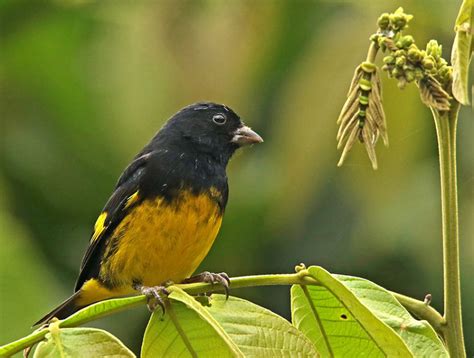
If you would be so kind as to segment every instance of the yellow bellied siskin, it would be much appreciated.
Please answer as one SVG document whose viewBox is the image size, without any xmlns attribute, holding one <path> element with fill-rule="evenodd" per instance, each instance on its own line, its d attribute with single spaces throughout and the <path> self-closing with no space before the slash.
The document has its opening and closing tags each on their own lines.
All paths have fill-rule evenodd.
<svg viewBox="0 0 474 358">
<path fill-rule="evenodd" d="M 134 159 L 121 175 L 115 189 L 98 218 L 87 250 L 83 259 L 74 294 L 57 308 L 43 317 L 37 324 L 46 323 L 54 317 L 62 319 L 84 307 L 102 300 L 141 292 L 157 294 L 151 288 L 162 285 L 167 281 L 180 282 L 189 278 L 207 254 L 219 231 L 228 197 L 226 166 L 236 149 L 244 145 L 262 142 L 262 138 L 248 127 L 243 124 L 238 115 L 226 106 L 210 103 L 199 103 L 184 108 L 173 116 Z M 217 275 L 208 273 L 200 278 L 215 280 Z"/>
</svg>

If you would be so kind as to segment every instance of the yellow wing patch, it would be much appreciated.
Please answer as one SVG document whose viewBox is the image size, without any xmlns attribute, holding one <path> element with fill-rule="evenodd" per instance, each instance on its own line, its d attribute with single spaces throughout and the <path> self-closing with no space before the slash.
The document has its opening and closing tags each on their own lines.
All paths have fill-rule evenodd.
<svg viewBox="0 0 474 358">
<path fill-rule="evenodd" d="M 94 226 L 94 232 L 91 239 L 91 242 L 93 242 L 98 239 L 103 232 L 106 228 L 105 223 L 105 221 L 107 217 L 107 212 L 102 212 L 96 221 L 96 222 Z"/>
<path fill-rule="evenodd" d="M 132 205 L 138 201 L 139 197 L 139 193 L 137 190 L 136 192 L 129 196 L 126 202 L 125 207 L 125 208 L 129 208 Z"/>
<path fill-rule="evenodd" d="M 94 232 L 91 239 L 91 243 L 98 239 L 107 227 L 106 225 L 105 227 L 105 221 L 107 217 L 108 213 L 106 212 L 102 212 L 96 221 L 96 222 L 94 226 Z M 128 208 L 139 200 L 139 193 L 137 190 L 136 192 L 129 196 L 126 201 L 124 208 Z"/>
</svg>

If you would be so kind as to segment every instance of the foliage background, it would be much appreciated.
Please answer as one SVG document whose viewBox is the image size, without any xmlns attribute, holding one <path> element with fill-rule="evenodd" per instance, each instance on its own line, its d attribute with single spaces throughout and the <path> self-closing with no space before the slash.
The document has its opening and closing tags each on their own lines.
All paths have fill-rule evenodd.
<svg viewBox="0 0 474 358">
<path fill-rule="evenodd" d="M 189 103 L 208 99 L 231 106 L 266 139 L 264 144 L 239 153 L 229 166 L 231 195 L 221 234 L 201 268 L 233 275 L 288 272 L 299 262 L 321 265 L 332 272 L 362 276 L 390 289 L 422 299 L 427 292 L 433 293 L 433 305 L 441 310 L 442 290 L 439 184 L 434 126 L 429 111 L 421 103 L 413 85 L 401 93 L 394 82 L 384 79 L 384 97 L 391 144 L 389 149 L 379 147 L 380 169 L 374 173 L 360 145 L 341 169 L 336 168 L 335 123 L 355 66 L 365 58 L 369 35 L 375 30 L 378 14 L 402 6 L 415 17 L 410 30 L 421 47 L 432 37 L 444 44 L 444 55 L 448 59 L 454 35 L 452 30 L 460 1 L 401 0 L 380 2 L 362 1 L 216 1 L 31 1 L 9 0 L 0 2 L 0 116 L 1 120 L 0 227 L 0 341 L 1 345 L 29 332 L 30 324 L 69 295 L 96 216 L 107 199 L 120 172 L 170 115 Z M 459 182 L 464 318 L 469 357 L 474 351 L 474 286 L 470 279 L 474 273 L 474 150 L 471 137 L 474 133 L 471 108 L 462 108 L 459 129 Z M 110 330 L 137 352 L 149 313 L 143 307 L 108 318 L 94 325 Z M 289 317 L 289 295 L 286 287 L 239 290 L 232 293 L 252 300 Z"/>
</svg>

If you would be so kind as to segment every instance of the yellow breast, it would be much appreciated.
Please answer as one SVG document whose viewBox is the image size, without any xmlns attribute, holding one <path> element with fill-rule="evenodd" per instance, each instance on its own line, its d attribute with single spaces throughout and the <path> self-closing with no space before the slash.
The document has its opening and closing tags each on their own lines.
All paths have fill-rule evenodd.
<svg viewBox="0 0 474 358">
<path fill-rule="evenodd" d="M 112 234 L 101 265 L 100 276 L 115 286 L 131 286 L 133 282 L 140 282 L 146 286 L 152 286 L 159 285 L 169 280 L 179 282 L 192 274 L 207 254 L 217 235 L 222 221 L 222 217 L 218 204 L 209 194 L 204 193 L 197 195 L 185 190 L 179 197 L 168 202 L 163 197 L 144 201 L 133 208 L 117 227 Z"/>
</svg>

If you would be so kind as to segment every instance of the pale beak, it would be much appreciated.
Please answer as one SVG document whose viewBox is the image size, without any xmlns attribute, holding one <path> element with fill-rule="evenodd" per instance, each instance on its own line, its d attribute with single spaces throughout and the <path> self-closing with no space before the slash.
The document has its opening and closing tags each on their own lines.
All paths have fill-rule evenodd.
<svg viewBox="0 0 474 358">
<path fill-rule="evenodd" d="M 240 145 L 238 146 L 243 146 L 253 144 L 262 143 L 263 139 L 254 131 L 249 127 L 247 126 L 243 126 L 239 128 L 233 133 L 234 135 L 231 141 L 231 142 Z"/>
</svg>

